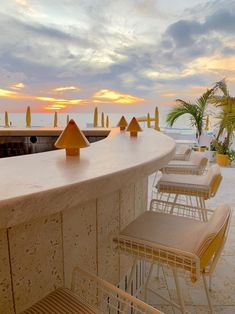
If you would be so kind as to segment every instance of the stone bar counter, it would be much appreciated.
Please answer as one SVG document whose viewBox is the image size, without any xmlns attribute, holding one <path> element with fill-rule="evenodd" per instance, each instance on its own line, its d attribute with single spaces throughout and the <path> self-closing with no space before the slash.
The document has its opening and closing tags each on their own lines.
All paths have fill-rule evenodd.
<svg viewBox="0 0 235 314">
<path fill-rule="evenodd" d="M 72 270 L 77 265 L 106 279 L 113 283 L 117 284 L 128 270 L 131 262 L 125 257 L 120 256 L 113 250 L 111 238 L 142 212 L 147 209 L 148 176 L 163 166 L 167 164 L 174 154 L 175 144 L 173 140 L 159 132 L 149 129 L 139 133 L 137 138 L 131 138 L 128 133 L 122 133 L 117 129 L 112 129 L 107 138 L 81 150 L 80 158 L 74 157 L 66 157 L 64 149 L 35 154 L 0 159 L 0 180 L 1 184 L 0 195 L 0 314 L 6 314 L 19 313 L 55 289 L 63 286 L 70 287 Z"/>
</svg>

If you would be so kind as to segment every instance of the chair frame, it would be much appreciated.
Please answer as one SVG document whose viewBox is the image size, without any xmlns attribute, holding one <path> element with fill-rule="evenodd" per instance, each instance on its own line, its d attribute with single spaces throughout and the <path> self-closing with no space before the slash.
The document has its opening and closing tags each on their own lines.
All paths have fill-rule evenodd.
<svg viewBox="0 0 235 314">
<path fill-rule="evenodd" d="M 83 303 L 88 304 L 94 308 L 98 314 L 103 314 L 108 313 L 112 314 L 117 313 L 124 314 L 128 313 L 145 314 L 163 314 L 163 313 L 126 292 L 101 278 L 84 270 L 79 267 L 75 267 L 73 271 L 72 278 L 71 290 Z M 85 289 L 84 287 L 88 287 L 90 289 Z"/>
<path fill-rule="evenodd" d="M 131 275 L 137 259 L 141 259 L 150 263 L 150 269 L 145 284 L 143 288 L 145 297 L 146 297 L 147 286 L 153 269 L 154 264 L 160 264 L 169 266 L 172 270 L 179 303 L 178 305 L 170 299 L 167 299 L 155 291 L 150 290 L 166 301 L 174 307 L 181 310 L 182 314 L 187 313 L 184 302 L 180 285 L 178 269 L 191 273 L 191 278 L 192 282 L 197 281 L 200 277 L 202 275 L 205 292 L 211 314 L 213 313 L 213 309 L 208 287 L 205 276 L 211 276 L 214 270 L 222 251 L 227 238 L 231 217 L 231 209 L 230 214 L 227 219 L 224 234 L 218 250 L 212 256 L 206 268 L 202 269 L 201 270 L 200 259 L 197 255 L 170 247 L 162 245 L 158 243 L 150 243 L 141 239 L 136 239 L 128 238 L 128 236 L 119 236 L 114 238 L 113 240 L 120 255 L 122 253 L 133 256 L 135 261 L 132 267 Z M 183 204 L 179 204 L 184 209 L 181 216 L 187 217 L 189 220 L 188 210 L 195 211 L 195 207 L 189 205 L 186 211 Z M 198 208 L 198 212 L 201 210 L 203 215 L 204 208 Z M 157 201 L 153 199 L 152 208 L 154 203 Z M 207 209 L 208 212 L 212 213 L 212 210 Z M 167 202 L 163 202 L 164 206 Z M 129 278 L 129 282 L 133 279 Z"/>
<path fill-rule="evenodd" d="M 172 209 L 170 213 L 174 214 L 174 208 L 178 200 L 182 202 L 192 206 L 192 207 L 199 208 L 199 213 L 203 221 L 207 221 L 208 219 L 207 214 L 207 210 L 205 202 L 208 199 L 215 196 L 222 180 L 222 175 L 216 175 L 213 180 L 210 186 L 206 187 L 198 185 L 192 185 L 191 189 L 183 189 L 183 187 L 176 188 L 176 186 L 166 185 L 163 187 L 159 187 L 153 186 L 152 199 L 157 199 L 161 201 L 165 199 L 166 202 L 171 202 L 172 206 Z M 153 197 L 155 192 L 157 197 Z M 169 200 L 173 199 L 172 202 Z M 180 198 L 181 195 L 181 200 Z"/>
</svg>

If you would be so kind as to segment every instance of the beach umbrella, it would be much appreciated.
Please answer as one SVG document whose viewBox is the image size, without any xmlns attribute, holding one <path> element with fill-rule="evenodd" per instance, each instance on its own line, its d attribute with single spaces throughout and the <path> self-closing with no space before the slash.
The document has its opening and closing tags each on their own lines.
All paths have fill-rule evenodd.
<svg viewBox="0 0 235 314">
<path fill-rule="evenodd" d="M 151 128 L 151 122 L 150 115 L 148 112 L 147 117 L 147 127 L 150 128 Z"/>
<path fill-rule="evenodd" d="M 56 111 L 54 114 L 54 127 L 58 127 L 58 115 Z"/>
<path fill-rule="evenodd" d="M 156 105 L 155 112 L 155 130 L 160 131 L 159 122 L 159 115 L 158 108 Z"/>
<path fill-rule="evenodd" d="M 137 137 L 138 132 L 141 132 L 142 130 L 136 118 L 134 117 L 133 117 L 127 128 L 127 131 L 130 132 L 130 136 L 133 137 Z"/>
<path fill-rule="evenodd" d="M 68 124 L 70 120 L 69 115 L 67 115 L 67 124 Z"/>
<path fill-rule="evenodd" d="M 209 115 L 207 115 L 205 125 L 205 131 L 208 131 L 209 129 Z"/>
<path fill-rule="evenodd" d="M 30 106 L 27 107 L 26 116 L 26 127 L 31 127 L 31 113 Z"/>
<path fill-rule="evenodd" d="M 105 121 L 104 112 L 102 112 L 101 117 L 101 125 L 104 129 L 105 125 Z"/>
<path fill-rule="evenodd" d="M 66 155 L 69 156 L 79 156 L 80 154 L 80 148 L 84 148 L 90 146 L 90 144 L 83 133 L 78 127 L 74 120 L 72 119 L 71 119 L 55 143 L 55 147 L 59 148 L 63 148 L 66 149 Z"/>
<path fill-rule="evenodd" d="M 94 114 L 93 127 L 95 127 L 93 128 L 98 127 L 98 109 L 99 108 L 95 107 Z"/>
<path fill-rule="evenodd" d="M 106 128 L 109 128 L 109 116 L 107 114 L 106 119 Z"/>
<path fill-rule="evenodd" d="M 120 127 L 120 131 L 124 131 L 128 124 L 124 116 L 122 116 L 117 125 L 117 127 Z"/>
<path fill-rule="evenodd" d="M 6 128 L 9 127 L 8 113 L 9 112 L 5 111 L 5 126 Z"/>
</svg>

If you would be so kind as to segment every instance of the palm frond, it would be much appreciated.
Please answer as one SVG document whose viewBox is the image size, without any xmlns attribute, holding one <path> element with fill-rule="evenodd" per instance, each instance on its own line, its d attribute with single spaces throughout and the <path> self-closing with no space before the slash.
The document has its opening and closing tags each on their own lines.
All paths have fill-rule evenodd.
<svg viewBox="0 0 235 314">
<path fill-rule="evenodd" d="M 179 105 L 174 108 L 168 113 L 166 121 L 168 125 L 172 127 L 176 120 L 180 117 L 186 114 L 189 114 L 191 117 L 190 121 L 192 126 L 196 126 L 197 130 L 198 128 L 198 124 L 200 127 L 200 124 L 198 120 L 199 115 L 198 114 L 198 109 L 196 105 L 192 103 L 183 101 L 184 100 L 178 99 L 177 100 L 176 100 Z"/>
<path fill-rule="evenodd" d="M 215 91 L 219 91 L 218 90 L 222 91 L 223 95 L 225 96 L 229 96 L 229 91 L 227 85 L 226 80 L 225 78 L 215 83 L 213 88 L 214 88 Z"/>
</svg>

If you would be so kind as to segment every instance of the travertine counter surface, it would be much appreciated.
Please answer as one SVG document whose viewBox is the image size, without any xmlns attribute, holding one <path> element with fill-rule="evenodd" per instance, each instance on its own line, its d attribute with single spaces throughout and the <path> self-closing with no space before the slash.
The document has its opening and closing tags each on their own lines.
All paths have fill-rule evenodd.
<svg viewBox="0 0 235 314">
<path fill-rule="evenodd" d="M 147 203 L 147 179 L 150 174 L 167 164 L 174 154 L 175 144 L 172 139 L 156 131 L 149 129 L 139 133 L 137 138 L 130 138 L 129 133 L 122 133 L 117 129 L 112 129 L 107 138 L 81 150 L 80 158 L 74 157 L 65 157 L 65 150 L 60 150 L 36 154 L 0 159 L 0 178 L 1 182 L 0 197 L 0 314 L 19 313 L 57 287 L 70 285 L 72 268 L 77 264 L 115 283 L 119 282 L 127 270 L 128 263 L 127 259 L 120 259 L 110 246 L 110 235 L 118 232 L 128 223 L 146 209 Z"/>
</svg>

